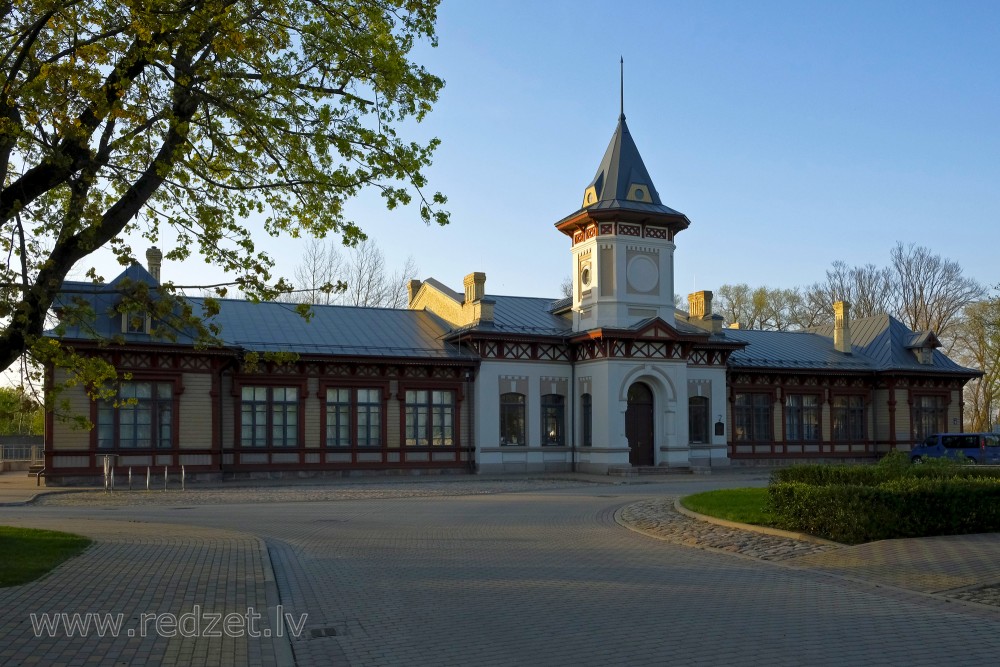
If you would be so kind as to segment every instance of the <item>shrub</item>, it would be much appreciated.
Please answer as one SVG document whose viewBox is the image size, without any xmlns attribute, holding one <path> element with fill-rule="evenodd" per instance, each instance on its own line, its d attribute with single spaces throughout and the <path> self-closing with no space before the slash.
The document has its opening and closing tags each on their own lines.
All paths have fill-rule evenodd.
<svg viewBox="0 0 1000 667">
<path fill-rule="evenodd" d="M 1000 531 L 1000 480 L 995 476 L 974 477 L 960 470 L 961 474 L 947 478 L 928 476 L 924 473 L 900 476 L 873 484 L 845 483 L 812 484 L 799 481 L 773 481 L 769 487 L 769 509 L 778 527 L 805 532 L 843 543 L 852 544 L 883 539 Z M 840 475 L 862 475 L 841 472 L 815 476 L 828 481 Z"/>
</svg>

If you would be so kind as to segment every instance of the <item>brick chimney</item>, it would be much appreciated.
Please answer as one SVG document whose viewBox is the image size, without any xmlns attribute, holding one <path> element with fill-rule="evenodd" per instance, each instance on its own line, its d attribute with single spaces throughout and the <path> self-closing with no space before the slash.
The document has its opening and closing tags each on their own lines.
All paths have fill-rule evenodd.
<svg viewBox="0 0 1000 667">
<path fill-rule="evenodd" d="M 688 297 L 689 315 L 688 322 L 698 327 L 714 333 L 720 333 L 722 329 L 723 318 L 719 315 L 713 314 L 712 310 L 713 292 L 706 290 L 690 293 Z"/>
<path fill-rule="evenodd" d="M 847 354 L 852 354 L 852 341 L 850 325 L 850 314 L 849 316 L 850 304 L 846 301 L 838 301 L 833 304 L 835 316 L 834 335 L 834 346 L 837 351 Z"/>
<path fill-rule="evenodd" d="M 155 280 L 159 283 L 161 279 L 161 266 L 163 254 L 155 245 L 146 250 L 147 267 L 149 272 Z"/>
<path fill-rule="evenodd" d="M 409 307 L 412 307 L 412 304 L 417 293 L 422 285 L 422 281 L 416 279 L 412 279 L 407 282 L 408 302 Z"/>
<path fill-rule="evenodd" d="M 482 300 L 485 294 L 485 283 L 486 277 L 485 273 L 480 272 L 476 272 L 467 275 L 464 279 L 465 297 L 465 303 L 469 304 Z"/>
</svg>

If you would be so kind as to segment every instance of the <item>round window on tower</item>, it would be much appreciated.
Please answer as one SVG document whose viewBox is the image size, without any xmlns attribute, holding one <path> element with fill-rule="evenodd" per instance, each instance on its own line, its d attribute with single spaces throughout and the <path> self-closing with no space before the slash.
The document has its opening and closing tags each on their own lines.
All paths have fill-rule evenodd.
<svg viewBox="0 0 1000 667">
<path fill-rule="evenodd" d="M 589 288 L 592 279 L 590 266 L 587 265 L 582 268 L 580 276 L 581 283 L 584 288 Z"/>
</svg>

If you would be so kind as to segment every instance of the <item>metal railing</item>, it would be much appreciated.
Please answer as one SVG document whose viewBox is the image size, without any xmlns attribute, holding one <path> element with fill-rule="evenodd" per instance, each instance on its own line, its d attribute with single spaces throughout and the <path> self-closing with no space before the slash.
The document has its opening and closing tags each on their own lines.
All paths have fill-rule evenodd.
<svg viewBox="0 0 1000 667">
<path fill-rule="evenodd" d="M 7 461 L 26 461 L 34 463 L 43 461 L 43 447 L 39 445 L 21 444 L 6 444 L 0 444 L 0 462 Z"/>
</svg>

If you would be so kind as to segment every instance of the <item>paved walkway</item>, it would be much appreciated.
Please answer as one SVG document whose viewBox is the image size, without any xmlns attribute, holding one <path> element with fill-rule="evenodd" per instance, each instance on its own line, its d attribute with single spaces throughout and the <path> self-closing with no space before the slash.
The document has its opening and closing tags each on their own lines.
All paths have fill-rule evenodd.
<svg viewBox="0 0 1000 667">
<path fill-rule="evenodd" d="M 70 530 L 94 537 L 99 543 L 40 581 L 0 591 L 0 665 L 54 664 L 454 665 L 763 664 L 991 665 L 1000 651 L 1000 614 L 982 594 L 1000 583 L 1000 535 L 971 536 L 883 542 L 859 547 L 829 547 L 701 523 L 672 511 L 672 498 L 713 487 L 746 485 L 747 476 L 716 476 L 647 485 L 602 485 L 569 480 L 421 481 L 212 491 L 212 504 L 196 504 L 187 493 L 133 494 L 147 504 L 97 502 L 85 494 L 48 497 L 32 506 L 1 509 L 2 523 Z M 143 614 L 191 614 L 197 604 L 202 613 L 260 612 L 257 629 L 271 637 L 163 637 L 148 622 L 147 637 L 35 637 L 29 613 L 123 613 L 124 629 L 136 629 Z M 307 614 L 302 635 L 277 637 L 277 605 L 291 622 Z"/>
</svg>

